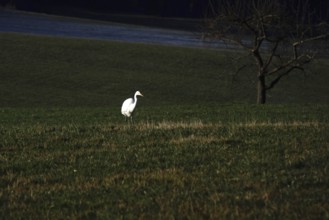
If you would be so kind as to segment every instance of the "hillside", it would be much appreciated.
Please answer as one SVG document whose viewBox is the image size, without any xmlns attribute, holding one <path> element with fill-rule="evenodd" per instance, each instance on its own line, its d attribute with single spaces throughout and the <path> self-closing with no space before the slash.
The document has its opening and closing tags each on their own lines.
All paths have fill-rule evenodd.
<svg viewBox="0 0 329 220">
<path fill-rule="evenodd" d="M 37 36 L 1 33 L 0 55 L 1 63 L 0 70 L 1 82 L 0 91 L 1 95 L 0 106 L 4 107 L 27 106 L 119 106 L 124 98 L 131 96 L 135 90 L 140 90 L 145 96 L 143 102 L 145 106 L 188 104 L 239 103 L 255 103 L 255 94 L 254 75 L 251 69 L 240 77 L 233 76 L 239 64 L 232 62 L 232 58 L 242 55 L 235 52 L 151 45 L 105 41 L 42 37 Z M 300 73 L 292 74 L 268 95 L 268 103 L 328 103 L 329 99 L 328 74 L 329 64 L 324 60 L 316 60 L 306 73 Z"/>
</svg>

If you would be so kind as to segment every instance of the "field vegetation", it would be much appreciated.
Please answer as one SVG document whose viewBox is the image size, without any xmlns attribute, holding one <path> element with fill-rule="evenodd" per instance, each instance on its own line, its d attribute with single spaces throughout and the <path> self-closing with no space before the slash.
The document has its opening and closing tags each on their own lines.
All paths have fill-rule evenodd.
<svg viewBox="0 0 329 220">
<path fill-rule="evenodd" d="M 143 106 L 176 105 L 227 103 L 256 103 L 256 90 L 254 82 L 256 71 L 250 68 L 237 76 L 235 71 L 242 66 L 240 62 L 248 62 L 243 59 L 235 59 L 246 55 L 235 51 L 224 51 L 139 44 L 104 41 L 41 37 L 13 34 L 0 34 L 1 83 L 0 88 L 1 95 L 0 106 L 11 107 L 71 106 L 110 107 L 120 106 L 123 100 L 132 95 L 136 90 L 140 90 L 147 98 L 143 99 Z M 277 89 L 271 90 L 268 97 L 268 103 L 329 103 L 328 74 L 329 64 L 326 59 L 319 58 L 312 63 L 305 73 L 297 71 L 284 79 Z"/>
<path fill-rule="evenodd" d="M 328 61 L 319 59 L 315 65 L 310 67 L 309 73 L 317 73 L 299 77 L 290 77 L 286 80 L 300 80 L 295 86 L 285 87 L 285 83 L 272 92 L 269 105 L 255 105 L 254 89 L 248 83 L 248 77 L 232 82 L 234 66 L 230 64 L 231 58 L 240 54 L 235 52 L 99 41 L 55 38 L 10 34 L 0 34 L 0 76 L 0 218 L 9 219 L 228 219 L 329 219 L 329 165 L 329 148 Z M 125 98 L 132 96 L 137 89 L 143 93 L 144 98 L 139 98 L 134 124 L 128 124 L 120 114 L 120 105 Z"/>
</svg>

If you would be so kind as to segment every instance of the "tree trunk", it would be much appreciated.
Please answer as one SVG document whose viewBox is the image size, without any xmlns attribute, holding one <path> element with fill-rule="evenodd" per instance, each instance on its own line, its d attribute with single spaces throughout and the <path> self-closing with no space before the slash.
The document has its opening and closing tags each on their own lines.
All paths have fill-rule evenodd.
<svg viewBox="0 0 329 220">
<path fill-rule="evenodd" d="M 261 74 L 261 75 L 258 76 L 257 89 L 257 104 L 265 104 L 266 102 L 266 91 L 265 80 L 265 76 Z"/>
</svg>

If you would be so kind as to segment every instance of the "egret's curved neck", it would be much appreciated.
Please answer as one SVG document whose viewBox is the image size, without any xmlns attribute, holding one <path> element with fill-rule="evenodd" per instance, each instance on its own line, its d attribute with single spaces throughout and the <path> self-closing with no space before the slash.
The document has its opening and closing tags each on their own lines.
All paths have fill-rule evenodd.
<svg viewBox="0 0 329 220">
<path fill-rule="evenodd" d="M 134 97 L 134 104 L 138 103 L 137 102 L 137 94 L 135 94 Z"/>
</svg>

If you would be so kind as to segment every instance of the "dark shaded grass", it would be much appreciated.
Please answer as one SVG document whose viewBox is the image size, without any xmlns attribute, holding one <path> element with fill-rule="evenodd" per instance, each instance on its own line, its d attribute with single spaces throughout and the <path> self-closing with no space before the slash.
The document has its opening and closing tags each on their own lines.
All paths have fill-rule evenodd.
<svg viewBox="0 0 329 220">
<path fill-rule="evenodd" d="M 145 119 L 143 114 L 149 114 L 158 108 L 145 109 L 141 107 L 135 125 L 126 125 L 115 109 L 34 109 L 2 109 L 1 120 L 6 123 L 0 127 L 1 141 L 1 195 L 1 216 L 15 219 L 28 217 L 35 218 L 196 218 L 218 219 L 225 218 L 328 218 L 328 211 L 328 142 L 328 121 L 327 106 L 291 106 L 287 108 L 280 106 L 270 106 L 262 107 L 262 113 L 268 117 L 256 117 L 261 109 L 239 105 L 216 106 L 218 110 L 212 114 L 209 107 L 175 108 L 177 115 L 195 116 L 190 119 L 179 119 L 166 116 L 165 112 L 171 112 L 172 108 L 163 108 L 158 112 L 162 118 Z M 18 118 L 25 118 L 20 123 Z"/>
<path fill-rule="evenodd" d="M 255 71 L 250 67 L 235 77 L 236 70 L 247 60 L 243 59 L 236 63 L 231 60 L 245 55 L 234 51 L 223 51 L 151 45 L 104 41 L 43 37 L 0 33 L 0 58 L 1 62 L 0 69 L 0 106 L 5 107 L 60 107 L 64 106 L 69 107 L 111 107 L 120 106 L 123 100 L 132 96 L 136 90 L 140 90 L 145 97 L 142 101 L 144 106 L 179 105 L 225 103 L 254 103 L 256 99 Z M 326 59 L 318 59 L 308 68 L 306 73 L 296 71 L 269 93 L 268 103 L 328 103 L 328 67 Z"/>
</svg>

